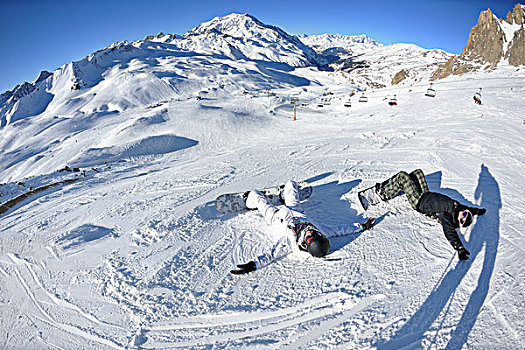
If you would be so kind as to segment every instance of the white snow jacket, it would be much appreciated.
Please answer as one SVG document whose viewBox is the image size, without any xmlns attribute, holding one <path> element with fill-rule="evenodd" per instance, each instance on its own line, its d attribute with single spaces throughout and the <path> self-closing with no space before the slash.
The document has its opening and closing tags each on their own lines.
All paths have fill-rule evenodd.
<svg viewBox="0 0 525 350">
<path fill-rule="evenodd" d="M 256 257 L 254 261 L 258 269 L 267 265 L 276 260 L 294 252 L 299 251 L 299 245 L 303 237 L 299 237 L 297 242 L 296 240 L 295 231 L 286 229 L 280 236 L 273 245 L 267 249 L 264 253 Z M 310 221 L 308 221 L 318 228 L 320 232 L 329 238 L 339 236 L 354 234 L 362 232 L 362 227 L 359 223 L 330 226 L 321 224 L 315 224 Z"/>
<path fill-rule="evenodd" d="M 311 220 L 300 210 L 297 184 L 291 180 L 285 186 L 283 192 L 283 198 L 286 205 L 279 209 L 268 202 L 263 194 L 258 191 L 251 191 L 248 196 L 246 204 L 250 208 L 256 208 L 263 216 L 267 225 L 276 229 L 278 236 L 272 246 L 267 247 L 263 253 L 254 259 L 257 269 L 261 268 L 286 255 L 299 250 L 299 246 L 303 244 L 304 236 L 297 229 L 297 223 L 307 222 L 313 225 L 323 234 L 328 238 L 338 236 L 354 234 L 362 231 L 362 227 L 359 223 L 349 224 L 344 224 L 332 226 L 321 224 Z"/>
</svg>

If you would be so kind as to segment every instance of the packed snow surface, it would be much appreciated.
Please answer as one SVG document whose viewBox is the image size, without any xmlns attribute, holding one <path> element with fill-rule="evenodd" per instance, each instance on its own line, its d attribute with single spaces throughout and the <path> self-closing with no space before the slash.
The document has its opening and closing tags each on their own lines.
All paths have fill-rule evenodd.
<svg viewBox="0 0 525 350">
<path fill-rule="evenodd" d="M 512 67 L 448 78 L 435 84 L 436 98 L 425 97 L 428 81 L 367 92 L 368 102 L 363 104 L 343 76 L 309 67 L 295 68 L 284 63 L 230 59 L 215 55 L 173 54 L 168 43 L 145 43 L 128 47 L 129 60 L 103 62 L 103 51 L 76 65 L 84 74 L 80 91 L 57 83 L 76 68 L 67 65 L 44 81 L 30 99 L 19 100 L 0 128 L 0 204 L 10 203 L 0 213 L 0 347 L 8 349 L 213 349 L 371 349 L 524 349 L 525 326 L 525 239 L 523 230 L 525 177 L 525 73 Z M 229 273 L 236 265 L 251 260 L 272 242 L 275 233 L 256 211 L 222 215 L 214 208 L 214 199 L 220 194 L 284 184 L 289 179 L 309 181 L 314 194 L 302 205 L 308 215 L 328 225 L 361 222 L 372 216 L 378 219 L 372 231 L 332 239 L 329 256 L 316 259 L 303 252 L 294 253 L 248 275 L 236 276 Z M 469 261 L 459 261 L 438 223 L 412 210 L 403 195 L 363 212 L 356 193 L 402 170 L 423 169 L 431 190 L 443 193 L 464 203 L 488 210 L 460 235 L 471 255 Z M 482 86 L 483 105 L 475 105 L 471 96 Z M 157 44 L 158 57 L 140 53 Z M 386 102 L 395 94 L 399 105 L 392 107 Z M 331 100 L 320 108 L 317 103 L 322 96 Z M 297 98 L 296 120 L 290 98 Z M 87 65 L 97 57 L 97 65 Z"/>
</svg>

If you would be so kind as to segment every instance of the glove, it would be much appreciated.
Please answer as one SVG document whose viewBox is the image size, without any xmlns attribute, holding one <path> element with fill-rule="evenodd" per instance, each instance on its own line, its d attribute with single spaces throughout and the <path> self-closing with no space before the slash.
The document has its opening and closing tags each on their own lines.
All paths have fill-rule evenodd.
<svg viewBox="0 0 525 350">
<path fill-rule="evenodd" d="M 240 269 L 236 270 L 231 270 L 230 272 L 233 274 L 238 274 L 236 275 L 245 274 L 256 270 L 256 265 L 254 261 L 251 261 L 245 264 L 239 264 L 236 266 Z"/>
<path fill-rule="evenodd" d="M 361 224 L 362 228 L 363 231 L 370 230 L 375 222 L 375 219 L 371 218 L 369 218 L 366 222 L 365 224 Z"/>
<path fill-rule="evenodd" d="M 460 260 L 468 260 L 469 258 L 470 252 L 463 247 L 462 247 L 457 250 L 458 251 L 458 255 Z"/>
</svg>

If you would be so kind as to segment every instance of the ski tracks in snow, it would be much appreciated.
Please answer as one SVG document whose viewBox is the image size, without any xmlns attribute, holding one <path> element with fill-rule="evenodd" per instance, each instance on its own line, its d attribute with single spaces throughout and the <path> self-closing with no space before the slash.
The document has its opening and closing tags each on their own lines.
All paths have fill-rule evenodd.
<svg viewBox="0 0 525 350">
<path fill-rule="evenodd" d="M 353 316 L 384 296 L 379 294 L 355 300 L 348 294 L 336 292 L 326 294 L 303 301 L 300 305 L 285 308 L 275 311 L 267 311 L 247 313 L 233 313 L 221 315 L 210 315 L 182 318 L 173 321 L 156 323 L 144 328 L 152 339 L 152 341 L 142 345 L 146 348 L 182 348 L 196 346 L 203 346 L 226 342 L 233 344 L 237 341 L 242 340 L 244 344 L 249 343 L 262 347 L 288 349 L 295 349 L 307 344 L 322 335 L 329 330 L 348 320 Z M 272 345 L 264 346 L 268 341 L 264 340 L 257 341 L 257 337 L 266 334 L 272 334 L 275 338 L 276 332 L 301 327 L 310 322 L 319 323 L 303 334 L 292 330 L 280 340 L 271 340 Z M 188 330 L 194 330 L 189 334 L 196 335 L 195 330 L 203 328 L 208 335 L 185 340 L 182 338 L 187 338 Z M 165 340 L 173 338 L 181 340 L 171 342 Z M 153 341 L 156 338 L 163 338 L 162 342 Z"/>
<path fill-rule="evenodd" d="M 35 322 L 41 322 L 53 328 L 74 336 L 81 340 L 77 345 L 87 342 L 95 344 L 99 347 L 104 346 L 105 348 L 120 349 L 125 348 L 117 342 L 111 340 L 115 335 L 120 334 L 117 338 L 125 339 L 127 335 L 128 331 L 121 327 L 104 322 L 92 315 L 83 311 L 81 308 L 48 292 L 38 277 L 34 269 L 33 264 L 21 258 L 14 254 L 7 254 L 12 262 L 12 269 L 16 278 L 30 301 L 36 308 L 32 315 L 25 315 Z M 38 340 L 50 346 L 51 340 L 44 340 L 41 331 Z M 9 277 L 9 273 L 5 272 L 6 277 Z M 57 344 L 52 346 L 59 348 Z"/>
</svg>

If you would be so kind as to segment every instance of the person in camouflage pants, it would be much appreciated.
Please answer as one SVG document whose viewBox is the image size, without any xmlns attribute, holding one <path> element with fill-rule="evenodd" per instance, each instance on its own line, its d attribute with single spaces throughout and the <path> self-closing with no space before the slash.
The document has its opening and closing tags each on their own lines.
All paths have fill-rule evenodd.
<svg viewBox="0 0 525 350">
<path fill-rule="evenodd" d="M 464 246 L 456 230 L 458 227 L 467 227 L 473 222 L 473 216 L 485 215 L 486 208 L 476 208 L 465 205 L 443 194 L 434 192 L 430 192 L 428 187 L 422 170 L 418 169 L 410 173 L 402 171 L 382 183 L 377 183 L 374 189 L 376 194 L 384 201 L 390 200 L 402 192 L 404 192 L 413 209 L 423 214 L 436 219 L 441 223 L 445 236 L 452 246 L 458 252 L 459 260 L 468 260 L 470 253 Z M 372 205 L 379 203 L 372 201 Z"/>
<path fill-rule="evenodd" d="M 405 192 L 407 198 L 413 209 L 417 210 L 417 206 L 422 194 L 429 191 L 427 183 L 424 174 L 421 169 L 417 169 L 409 174 L 403 170 L 381 184 L 379 194 L 383 200 L 389 200 L 395 197 L 401 192 Z"/>
</svg>

